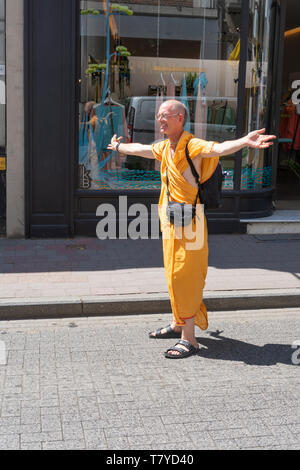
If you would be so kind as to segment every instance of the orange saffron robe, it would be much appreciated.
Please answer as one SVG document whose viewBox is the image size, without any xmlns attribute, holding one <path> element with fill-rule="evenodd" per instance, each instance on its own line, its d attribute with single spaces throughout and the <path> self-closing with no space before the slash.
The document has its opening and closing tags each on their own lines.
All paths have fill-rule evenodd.
<svg viewBox="0 0 300 470">
<path fill-rule="evenodd" d="M 198 189 L 189 184 L 182 175 L 188 166 L 185 151 L 187 143 L 191 160 L 200 154 L 208 154 L 212 152 L 214 142 L 210 142 L 199 139 L 184 131 L 175 150 L 174 159 L 172 159 L 170 149 L 170 141 L 166 140 L 152 145 L 153 154 L 161 163 L 161 178 L 162 184 L 159 205 L 159 213 L 163 238 L 163 252 L 165 272 L 170 298 L 174 320 L 177 325 L 181 326 L 185 324 L 185 319 L 195 318 L 195 324 L 203 330 L 208 328 L 207 310 L 203 302 L 203 291 L 207 274 L 208 260 L 207 226 L 206 219 L 202 206 L 197 207 L 198 224 L 193 221 L 189 228 L 194 231 L 189 234 L 187 230 L 176 227 L 170 224 L 166 216 L 167 196 L 166 173 L 166 163 L 168 171 L 170 200 L 194 205 Z M 201 183 L 205 182 L 214 173 L 219 161 L 219 156 L 210 158 L 203 158 L 201 164 Z M 191 244 L 198 237 L 201 243 Z"/>
</svg>

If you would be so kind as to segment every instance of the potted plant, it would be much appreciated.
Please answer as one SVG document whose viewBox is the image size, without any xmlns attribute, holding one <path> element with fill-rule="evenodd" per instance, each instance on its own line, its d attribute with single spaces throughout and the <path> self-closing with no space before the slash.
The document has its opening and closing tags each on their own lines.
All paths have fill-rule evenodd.
<svg viewBox="0 0 300 470">
<path fill-rule="evenodd" d="M 193 95 L 194 91 L 194 81 L 196 80 L 197 76 L 197 74 L 195 73 L 188 72 L 186 76 L 186 83 L 187 91 L 188 95 Z"/>
</svg>

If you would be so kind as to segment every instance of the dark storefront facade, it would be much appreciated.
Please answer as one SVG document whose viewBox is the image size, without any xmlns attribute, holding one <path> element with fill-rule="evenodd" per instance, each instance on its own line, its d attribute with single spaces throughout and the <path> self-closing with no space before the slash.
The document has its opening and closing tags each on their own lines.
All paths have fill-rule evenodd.
<svg viewBox="0 0 300 470">
<path fill-rule="evenodd" d="M 0 0 L 0 235 L 5 235 L 6 215 L 6 56 L 5 47 L 6 43 L 5 32 L 5 0 Z"/>
<path fill-rule="evenodd" d="M 266 128 L 267 133 L 278 135 L 280 120 L 280 105 L 286 2 L 278 0 L 153 0 L 132 0 L 115 4 L 106 1 L 66 0 L 29 0 L 24 4 L 25 24 L 25 166 L 26 176 L 25 213 L 26 237 L 69 237 L 81 235 L 96 236 L 97 208 L 102 204 L 112 204 L 120 218 L 120 196 L 127 196 L 127 207 L 135 203 L 143 203 L 151 211 L 151 205 L 157 203 L 160 189 L 159 166 L 153 161 L 106 152 L 106 147 L 113 133 L 121 135 L 128 141 L 148 144 L 163 138 L 155 126 L 155 113 L 160 103 L 168 97 L 175 97 L 187 104 L 190 114 L 186 129 L 201 138 L 220 142 L 238 138 L 255 129 Z M 276 185 L 279 141 L 267 151 L 246 149 L 222 160 L 226 175 L 223 185 L 223 204 L 221 208 L 207 213 L 209 232 L 214 233 L 244 232 L 243 219 L 269 216 L 272 212 Z"/>
</svg>

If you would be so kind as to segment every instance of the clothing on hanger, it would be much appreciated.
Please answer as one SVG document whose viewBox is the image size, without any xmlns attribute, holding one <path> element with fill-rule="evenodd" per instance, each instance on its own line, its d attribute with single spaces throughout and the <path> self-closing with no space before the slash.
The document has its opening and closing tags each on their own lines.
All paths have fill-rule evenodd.
<svg viewBox="0 0 300 470">
<path fill-rule="evenodd" d="M 167 87 L 167 96 L 170 97 L 175 97 L 175 84 L 172 79 L 171 81 L 168 82 Z"/>
<path fill-rule="evenodd" d="M 207 115 L 208 107 L 206 97 L 205 98 L 206 93 L 206 89 L 208 82 L 205 73 L 202 72 L 196 79 L 194 82 L 194 96 L 196 96 L 195 104 L 194 117 L 194 132 L 195 136 L 205 141 L 207 137 Z"/>
<path fill-rule="evenodd" d="M 225 104 L 223 102 L 221 103 L 215 107 L 216 111 L 215 118 L 215 124 L 223 125 L 224 123 L 224 119 L 227 106 L 227 100 Z"/>
<path fill-rule="evenodd" d="M 223 106 L 222 102 L 217 102 L 216 104 L 215 100 L 212 105 L 210 107 L 210 114 L 211 112 L 210 121 L 208 121 L 212 124 L 216 124 L 217 118 L 216 119 L 217 114 L 217 110 L 221 107 Z"/>
<path fill-rule="evenodd" d="M 95 132 L 95 136 L 97 144 L 97 150 L 99 154 L 102 150 L 106 149 L 110 142 L 113 135 L 115 134 L 123 136 L 124 132 L 124 108 L 119 106 L 114 105 L 104 104 L 102 111 L 100 107 L 95 108 L 95 114 L 97 118 L 97 122 Z M 100 138 L 101 130 L 103 134 L 103 139 L 100 143 Z"/>
<path fill-rule="evenodd" d="M 240 58 L 240 39 L 239 39 L 236 45 L 233 50 L 229 56 L 228 60 L 231 61 L 238 61 Z"/>
<path fill-rule="evenodd" d="M 198 88 L 198 93 L 195 105 L 194 124 L 194 133 L 196 137 L 203 140 L 207 140 L 207 109 L 208 111 L 207 101 L 203 99 L 206 96 L 199 83 Z"/>
<path fill-rule="evenodd" d="M 296 106 L 292 102 L 292 100 L 289 100 L 288 104 L 283 111 L 285 116 L 281 118 L 279 132 L 281 138 L 285 138 L 292 139 L 292 142 L 288 143 L 283 143 L 283 148 L 286 153 L 290 150 L 300 150 L 300 117 L 297 113 Z"/>
<path fill-rule="evenodd" d="M 186 106 L 188 114 L 186 124 L 184 128 L 185 131 L 190 132 L 191 127 L 190 120 L 190 114 L 189 105 L 187 97 L 187 93 L 186 78 L 184 73 L 182 84 L 181 99 L 182 103 Z"/>
<path fill-rule="evenodd" d="M 83 114 L 82 121 L 79 128 L 79 164 L 83 165 L 87 162 L 88 156 L 88 130 L 87 121 L 88 119 L 87 114 L 84 110 Z"/>
<path fill-rule="evenodd" d="M 121 168 L 122 164 L 122 160 L 118 152 L 107 152 L 105 151 L 113 135 L 116 134 L 123 136 L 125 142 L 128 140 L 128 131 L 125 113 L 125 106 L 113 100 L 109 92 L 108 96 L 104 101 L 102 106 L 99 104 L 94 104 L 93 107 L 84 113 L 83 123 L 80 129 L 80 138 L 79 163 L 85 165 L 86 170 L 89 170 L 92 181 L 99 179 L 99 172 L 112 168 Z"/>
<path fill-rule="evenodd" d="M 85 104 L 85 107 L 82 113 L 82 119 L 79 126 L 79 164 L 84 164 L 88 162 L 89 154 L 89 143 L 91 134 L 95 128 L 96 121 L 95 120 L 94 112 L 93 108 L 96 102 L 92 101 Z"/>
<path fill-rule="evenodd" d="M 229 106 L 227 101 L 222 101 L 218 103 L 214 102 L 208 108 L 208 113 L 207 122 L 210 124 L 217 124 L 228 125 L 232 126 L 236 125 L 236 114 L 234 109 L 230 106 Z"/>
<path fill-rule="evenodd" d="M 169 80 L 167 84 L 167 89 L 166 91 L 167 97 L 175 97 L 176 95 L 176 86 L 178 86 L 179 82 L 180 81 L 175 80 L 175 79 L 172 72 L 170 74 Z"/>
<path fill-rule="evenodd" d="M 195 80 L 193 84 L 194 92 L 194 96 L 197 96 L 198 92 L 198 88 L 200 86 L 203 91 L 206 89 L 208 82 L 206 75 L 204 72 L 201 72 L 201 73 Z"/>
</svg>

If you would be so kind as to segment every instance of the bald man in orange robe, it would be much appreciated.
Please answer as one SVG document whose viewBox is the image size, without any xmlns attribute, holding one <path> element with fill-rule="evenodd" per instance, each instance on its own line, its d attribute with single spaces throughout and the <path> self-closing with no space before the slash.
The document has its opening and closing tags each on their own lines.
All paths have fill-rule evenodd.
<svg viewBox="0 0 300 470">
<path fill-rule="evenodd" d="M 165 352 L 165 358 L 178 359 L 197 354 L 199 347 L 195 335 L 195 325 L 204 331 L 208 327 L 207 313 L 203 300 L 203 293 L 208 264 L 207 225 L 203 208 L 197 206 L 197 216 L 191 224 L 192 236 L 183 229 L 178 237 L 175 233 L 178 228 L 170 224 L 166 216 L 167 194 L 166 169 L 168 173 L 170 200 L 190 204 L 194 204 L 198 192 L 198 188 L 185 155 L 185 149 L 188 144 L 189 153 L 199 177 L 201 183 L 205 182 L 213 173 L 221 156 L 231 155 L 248 146 L 257 149 L 265 149 L 272 145 L 272 141 L 276 136 L 265 135 L 265 129 L 257 130 L 240 139 L 221 143 L 204 141 L 196 138 L 184 130 L 187 116 L 187 111 L 184 105 L 176 100 L 168 100 L 162 104 L 156 117 L 160 125 L 161 132 L 168 138 L 164 141 L 151 145 L 143 145 L 138 143 L 128 144 L 121 143 L 121 137 L 114 136 L 108 148 L 125 154 L 140 156 L 146 158 L 155 158 L 161 162 L 161 178 L 162 184 L 159 205 L 159 209 L 163 238 L 164 265 L 171 303 L 173 316 L 173 322 L 169 325 L 149 334 L 149 338 L 178 338 L 177 343 Z"/>
</svg>

